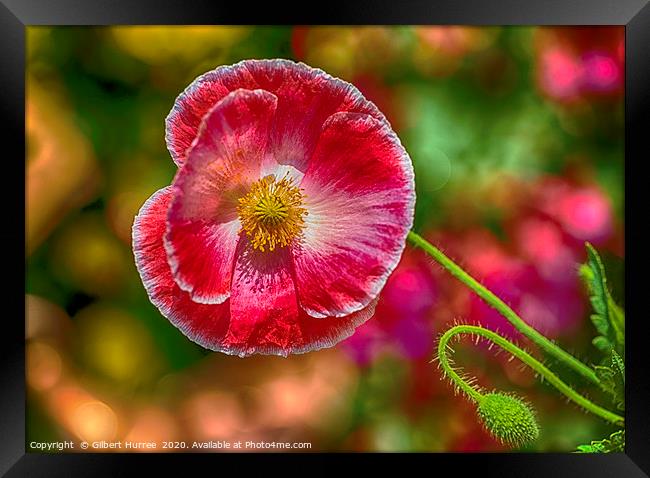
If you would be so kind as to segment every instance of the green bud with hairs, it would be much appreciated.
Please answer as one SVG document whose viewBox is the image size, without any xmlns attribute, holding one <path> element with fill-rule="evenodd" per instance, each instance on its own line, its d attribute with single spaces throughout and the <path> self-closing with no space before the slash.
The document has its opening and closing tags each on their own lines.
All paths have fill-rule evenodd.
<svg viewBox="0 0 650 478">
<path fill-rule="evenodd" d="M 539 428 L 534 413 L 529 405 L 522 400 L 515 396 L 502 393 L 493 392 L 481 396 L 478 401 L 477 414 L 487 430 L 496 438 L 502 442 L 514 447 L 519 447 L 536 440 L 539 435 Z"/>
<path fill-rule="evenodd" d="M 554 372 L 527 352 L 497 333 L 481 326 L 467 325 L 456 325 L 447 330 L 439 339 L 437 359 L 444 374 L 453 384 L 457 391 L 463 394 L 477 405 L 477 416 L 491 434 L 500 441 L 514 447 L 519 447 L 538 439 L 539 429 L 534 413 L 528 404 L 516 396 L 498 392 L 486 393 L 474 384 L 476 378 L 458 373 L 460 369 L 453 366 L 451 355 L 453 351 L 449 344 L 452 339 L 464 335 L 486 340 L 497 346 L 522 362 L 577 405 L 607 421 L 617 426 L 624 427 L 624 417 L 599 406 L 580 394 L 557 376 Z"/>
</svg>

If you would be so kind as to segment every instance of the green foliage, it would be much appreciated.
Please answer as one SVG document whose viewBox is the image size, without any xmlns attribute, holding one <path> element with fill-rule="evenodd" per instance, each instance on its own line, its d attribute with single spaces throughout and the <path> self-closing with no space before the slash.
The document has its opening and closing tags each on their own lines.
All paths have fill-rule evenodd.
<svg viewBox="0 0 650 478">
<path fill-rule="evenodd" d="M 521 446 L 536 440 L 539 435 L 539 428 L 534 414 L 529 405 L 517 397 L 500 393 L 490 393 L 485 395 L 480 399 L 477 410 L 477 414 L 488 431 L 496 438 L 503 442 L 513 446 Z"/>
<path fill-rule="evenodd" d="M 625 452 L 625 430 L 620 430 L 612 434 L 611 434 L 609 438 L 597 441 L 593 441 L 587 445 L 581 445 L 577 447 L 577 453 L 600 453 Z"/>
<path fill-rule="evenodd" d="M 625 319 L 623 310 L 614 302 L 608 287 L 604 268 L 601 258 L 591 244 L 585 242 L 588 258 L 587 263 L 582 265 L 579 272 L 589 291 L 594 313 L 591 317 L 593 323 L 599 335 L 593 339 L 593 344 L 606 355 L 601 364 L 594 367 L 602 388 L 611 398 L 615 407 L 620 410 L 625 410 L 624 392 L 625 382 L 625 368 L 623 356 L 625 347 Z"/>
<path fill-rule="evenodd" d="M 601 388 L 611 396 L 613 404 L 620 410 L 625 410 L 624 392 L 625 386 L 625 366 L 621 357 L 614 351 L 611 352 L 611 363 L 608 365 L 603 365 L 595 366 L 596 373 L 601 382 Z"/>
<path fill-rule="evenodd" d="M 591 319 L 599 335 L 593 339 L 593 345 L 610 357 L 614 351 L 620 359 L 624 354 L 625 328 L 625 321 L 624 312 L 614 301 L 609 290 L 602 260 L 591 244 L 585 242 L 588 258 L 587 262 L 580 267 L 580 276 L 589 289 L 590 299 L 594 312 Z"/>
</svg>

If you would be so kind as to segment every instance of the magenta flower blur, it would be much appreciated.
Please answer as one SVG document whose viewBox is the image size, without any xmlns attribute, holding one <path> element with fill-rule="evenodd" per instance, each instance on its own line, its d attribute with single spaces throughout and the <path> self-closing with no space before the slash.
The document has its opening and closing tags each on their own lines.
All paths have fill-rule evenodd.
<svg viewBox="0 0 650 478">
<path fill-rule="evenodd" d="M 579 29 L 547 28 L 538 31 L 537 46 L 538 53 L 537 64 L 537 82 L 542 92 L 551 99 L 562 102 L 571 103 L 586 98 L 594 98 L 602 96 L 616 96 L 621 94 L 624 86 L 624 28 Z"/>
<path fill-rule="evenodd" d="M 533 188 L 532 208 L 554 222 L 568 238 L 562 239 L 566 242 L 572 242 L 571 246 L 582 255 L 584 251 L 584 240 L 596 245 L 604 245 L 615 233 L 613 207 L 606 193 L 595 185 L 576 185 L 566 180 L 554 177 L 542 177 Z M 549 236 L 545 235 L 544 243 Z"/>
<path fill-rule="evenodd" d="M 432 321 L 432 311 L 438 297 L 438 286 L 431 270 L 431 264 L 418 251 L 410 250 L 404 253 L 398 266 L 387 282 L 377 306 L 374 319 L 360 327 L 355 335 L 344 343 L 344 349 L 358 365 L 369 365 L 384 352 L 391 352 L 406 359 L 419 359 L 430 356 L 434 343 L 431 339 Z"/>
<path fill-rule="evenodd" d="M 151 195 L 133 223 L 133 245 L 136 263 L 149 297 L 164 315 L 190 339 L 209 349 L 237 355 L 301 353 L 335 345 L 373 315 L 378 295 L 400 259 L 413 218 L 415 196 L 412 162 L 382 113 L 353 86 L 310 67 L 285 60 L 247 60 L 232 66 L 220 67 L 197 78 L 177 99 L 166 121 L 166 145 L 179 168 L 172 184 Z"/>
</svg>

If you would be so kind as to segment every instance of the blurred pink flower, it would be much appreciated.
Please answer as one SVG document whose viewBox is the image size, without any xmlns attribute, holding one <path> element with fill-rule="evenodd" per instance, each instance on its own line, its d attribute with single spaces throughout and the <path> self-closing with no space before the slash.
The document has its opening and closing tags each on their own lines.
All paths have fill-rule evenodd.
<svg viewBox="0 0 650 478">
<path fill-rule="evenodd" d="M 557 217 L 569 233 L 577 239 L 598 243 L 608 238 L 612 231 L 612 213 L 610 204 L 606 196 L 600 191 L 594 188 L 585 188 L 569 192 L 560 201 L 558 206 Z"/>
<path fill-rule="evenodd" d="M 342 343 L 342 348 L 349 356 L 356 363 L 361 366 L 368 366 L 380 355 L 382 348 L 381 346 L 386 339 L 386 335 L 377 324 L 377 317 L 374 321 L 368 322 L 357 329 L 356 333 Z"/>
<path fill-rule="evenodd" d="M 601 91 L 606 92 L 615 90 L 622 86 L 622 66 L 617 60 L 613 54 L 602 52 L 588 52 L 583 58 L 584 71 L 583 86 L 585 90 Z"/>
<path fill-rule="evenodd" d="M 597 245 L 602 244 L 613 235 L 613 213 L 610 201 L 605 193 L 594 185 L 584 186 L 573 185 L 566 180 L 557 178 L 544 178 L 539 183 L 535 192 L 534 207 L 541 211 L 559 223 L 566 233 L 576 240 L 577 245 L 581 250 L 583 241 L 588 241 Z"/>
<path fill-rule="evenodd" d="M 521 256 L 535 265 L 541 276 L 557 282 L 574 282 L 576 264 L 579 260 L 577 254 L 567 243 L 565 235 L 559 226 L 554 221 L 538 216 L 528 216 L 517 222 L 514 227 L 513 233 L 516 246 Z"/>
<path fill-rule="evenodd" d="M 572 332 L 583 319 L 584 298 L 576 272 L 578 265 L 569 249 L 569 256 L 556 231 L 543 221 L 528 217 L 515 224 L 512 240 L 509 244 L 501 241 L 491 233 L 481 229 L 477 229 L 461 234 L 449 234 L 440 243 L 449 245 L 448 252 L 452 258 L 462 258 L 463 267 L 519 314 L 523 320 L 547 335 L 555 337 Z M 449 305 L 453 310 L 453 317 L 462 317 L 463 321 L 477 323 L 511 337 L 518 337 L 517 333 L 510 323 L 475 294 L 467 293 L 459 284 L 456 289 L 467 299 Z M 544 251 L 543 242 L 550 239 L 551 247 Z"/>
<path fill-rule="evenodd" d="M 359 328 L 356 334 L 344 342 L 346 352 L 360 365 L 368 365 L 383 352 L 388 350 L 410 359 L 422 358 L 431 352 L 434 333 L 429 313 L 436 301 L 438 290 L 432 271 L 432 266 L 419 251 L 407 249 L 398 266 L 387 282 L 376 309 L 375 318 Z"/>
<path fill-rule="evenodd" d="M 553 337 L 572 331 L 582 318 L 583 310 L 581 290 L 576 275 L 565 276 L 556 281 L 543 277 L 533 264 L 505 255 L 503 261 L 492 263 L 490 272 L 484 276 L 481 282 L 510 306 L 529 324 L 546 334 Z M 470 299 L 469 318 L 481 324 L 510 336 L 516 336 L 515 330 L 507 320 L 473 293 Z"/>
<path fill-rule="evenodd" d="M 541 88 L 546 94 L 555 99 L 568 100 L 573 99 L 578 95 L 582 79 L 583 71 L 582 66 L 579 61 L 568 52 L 560 48 L 554 48 L 542 53 L 541 63 L 539 69 L 539 80 Z"/>
<path fill-rule="evenodd" d="M 621 95 L 623 90 L 624 50 L 624 29 L 615 27 L 606 27 L 598 28 L 588 27 L 586 28 L 542 28 L 537 31 L 537 81 L 540 88 L 550 99 L 566 103 L 595 96 Z"/>
</svg>

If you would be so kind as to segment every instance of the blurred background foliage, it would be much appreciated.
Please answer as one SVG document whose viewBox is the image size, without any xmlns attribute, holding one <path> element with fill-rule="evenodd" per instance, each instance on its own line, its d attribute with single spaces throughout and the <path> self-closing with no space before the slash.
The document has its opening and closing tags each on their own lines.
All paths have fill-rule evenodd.
<svg viewBox="0 0 650 478">
<path fill-rule="evenodd" d="M 27 322 L 28 440 L 252 440 L 313 442 L 312 450 L 431 451 L 497 451 L 505 449 L 478 426 L 471 406 L 455 396 L 431 360 L 435 337 L 455 321 L 479 323 L 526 343 L 495 313 L 410 246 L 384 290 L 376 316 L 337 347 L 301 356 L 237 358 L 207 351 L 187 340 L 149 301 L 136 271 L 130 246 L 131 223 L 140 206 L 156 190 L 170 183 L 176 170 L 164 144 L 164 120 L 176 96 L 200 73 L 247 58 L 293 58 L 352 82 L 386 114 L 414 161 L 417 187 L 416 229 L 442 248 L 509 303 L 522 317 L 584 360 L 596 362 L 588 298 L 577 277 L 577 265 L 585 260 L 583 241 L 591 241 L 603 254 L 616 300 L 623 302 L 623 145 L 624 31 L 622 27 L 577 28 L 378 27 L 28 27 L 26 204 L 27 208 Z M 476 375 L 483 386 L 519 392 L 535 405 L 543 432 L 530 451 L 565 451 L 611 432 L 607 425 L 569 405 L 546 384 L 540 384 L 530 372 L 485 347 L 459 343 L 455 360 Z"/>
</svg>

